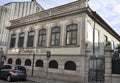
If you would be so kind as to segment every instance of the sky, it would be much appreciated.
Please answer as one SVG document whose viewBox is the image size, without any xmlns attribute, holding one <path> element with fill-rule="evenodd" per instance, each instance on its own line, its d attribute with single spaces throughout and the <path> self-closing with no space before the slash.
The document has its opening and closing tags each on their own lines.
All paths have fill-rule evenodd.
<svg viewBox="0 0 120 83">
<path fill-rule="evenodd" d="M 101 16 L 114 30 L 120 35 L 120 0 L 104 0 L 106 1 L 100 0 L 89 0 L 89 6 Z M 61 5 L 72 2 L 76 1 L 78 0 L 35 0 L 45 9 L 47 9 L 55 7 Z M 0 5 L 1 5 L 11 2 L 17 2 L 28 1 L 32 1 L 30 0 L 0 0 Z"/>
</svg>

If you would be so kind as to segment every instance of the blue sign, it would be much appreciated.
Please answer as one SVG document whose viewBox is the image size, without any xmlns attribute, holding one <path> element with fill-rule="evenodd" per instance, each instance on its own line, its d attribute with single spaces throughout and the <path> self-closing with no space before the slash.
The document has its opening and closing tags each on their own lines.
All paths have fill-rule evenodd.
<svg viewBox="0 0 120 83">
<path fill-rule="evenodd" d="M 47 51 L 46 56 L 46 57 L 48 60 L 51 56 L 51 52 L 49 51 Z"/>
</svg>

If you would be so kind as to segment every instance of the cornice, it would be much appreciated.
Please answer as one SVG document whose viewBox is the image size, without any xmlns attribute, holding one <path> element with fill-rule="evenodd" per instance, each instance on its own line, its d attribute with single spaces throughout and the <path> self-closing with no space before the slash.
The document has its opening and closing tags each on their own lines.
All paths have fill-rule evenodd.
<svg viewBox="0 0 120 83">
<path fill-rule="evenodd" d="M 120 36 L 112 29 L 113 28 L 109 26 L 98 14 L 91 9 L 89 7 L 86 1 L 82 0 L 80 1 L 73 2 L 68 4 L 53 8 L 46 10 L 30 15 L 20 18 L 19 18 L 15 20 L 11 20 L 11 26 L 7 27 L 7 29 L 11 29 L 20 27 L 26 25 L 33 24 L 35 23 L 44 21 L 53 19 L 62 17 L 67 16 L 74 14 L 77 14 L 84 13 L 90 16 L 93 20 L 99 24 L 107 31 L 117 39 L 120 41 Z"/>
<path fill-rule="evenodd" d="M 13 20 L 9 21 L 11 22 L 11 26 L 7 27 L 7 29 L 10 29 L 15 28 L 19 26 L 23 26 L 24 25 L 33 23 L 41 21 L 46 20 L 53 18 L 59 17 L 64 15 L 68 15 L 75 11 L 81 10 L 81 11 L 85 8 L 87 7 L 86 2 L 87 1 L 75 1 L 77 2 L 73 2 L 68 4 L 53 8 L 39 12 L 34 14 L 30 15 L 20 18 Z"/>
</svg>

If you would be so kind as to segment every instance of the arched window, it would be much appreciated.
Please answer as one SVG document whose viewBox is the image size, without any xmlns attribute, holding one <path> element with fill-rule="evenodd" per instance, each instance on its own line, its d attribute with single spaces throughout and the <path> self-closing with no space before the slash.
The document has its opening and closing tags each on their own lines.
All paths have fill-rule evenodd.
<svg viewBox="0 0 120 83">
<path fill-rule="evenodd" d="M 19 36 L 18 47 L 23 47 L 24 43 L 24 36 L 25 36 L 24 32 L 20 33 Z"/>
<path fill-rule="evenodd" d="M 77 33 L 78 25 L 76 24 L 71 24 L 67 26 L 66 31 L 66 45 L 76 45 L 77 43 Z"/>
<path fill-rule="evenodd" d="M 38 46 L 45 46 L 46 44 L 46 29 L 41 29 L 40 31 L 39 29 L 38 40 Z"/>
<path fill-rule="evenodd" d="M 60 44 L 60 27 L 58 26 L 54 27 L 51 29 L 51 43 L 50 41 L 51 46 L 59 46 Z"/>
<path fill-rule="evenodd" d="M 12 58 L 9 58 L 8 60 L 8 64 L 12 64 L 13 61 Z"/>
<path fill-rule="evenodd" d="M 16 65 L 21 65 L 21 59 L 17 59 L 16 61 Z"/>
<path fill-rule="evenodd" d="M 15 47 L 16 35 L 17 34 L 12 34 L 11 37 L 10 48 L 11 48 Z"/>
<path fill-rule="evenodd" d="M 49 68 L 53 68 L 58 69 L 58 62 L 54 60 L 53 60 L 49 62 Z"/>
<path fill-rule="evenodd" d="M 64 69 L 69 70 L 76 70 L 76 64 L 72 61 L 67 61 L 65 64 Z"/>
<path fill-rule="evenodd" d="M 30 31 L 28 34 L 27 47 L 33 47 L 34 41 L 34 34 L 35 32 L 34 31 Z"/>
<path fill-rule="evenodd" d="M 31 66 L 31 60 L 29 59 L 28 58 L 25 62 L 25 66 Z"/>
<path fill-rule="evenodd" d="M 36 63 L 36 67 L 43 67 L 43 61 L 41 60 L 37 60 Z"/>
</svg>

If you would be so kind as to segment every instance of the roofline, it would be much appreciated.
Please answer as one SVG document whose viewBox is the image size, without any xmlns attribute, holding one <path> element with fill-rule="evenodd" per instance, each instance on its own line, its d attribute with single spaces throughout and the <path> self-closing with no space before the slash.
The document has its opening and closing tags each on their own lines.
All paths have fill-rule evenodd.
<svg viewBox="0 0 120 83">
<path fill-rule="evenodd" d="M 12 26 L 16 25 L 16 22 L 17 24 L 20 24 L 20 20 L 22 20 L 23 23 L 27 22 L 27 21 L 23 22 L 23 19 L 25 18 L 27 19 L 33 17 L 35 18 L 35 17 L 40 15 L 43 14 L 42 18 L 45 18 L 45 17 L 51 17 L 51 16 L 53 17 L 57 15 L 62 16 L 60 14 L 62 14 L 66 12 L 68 14 L 68 12 L 70 12 L 71 8 L 69 8 L 69 11 L 66 11 L 65 7 L 68 9 L 68 6 L 71 7 L 71 6 L 74 7 L 74 11 L 75 11 L 75 8 L 78 8 L 76 6 L 80 7 L 81 9 L 78 10 L 78 9 L 76 11 L 79 11 L 80 10 L 81 11 L 81 9 L 86 9 L 86 7 L 83 7 L 83 5 L 80 3 L 85 2 L 85 1 L 82 0 L 81 1 L 76 1 L 71 3 L 69 3 L 59 6 L 45 10 L 33 14 L 31 14 L 24 17 L 18 18 L 13 20 L 10 20 L 11 24 L 14 24 Z M 61 12 L 61 9 L 65 9 L 65 11 L 64 12 Z M 28 21 L 34 21 L 34 19 L 31 20 L 28 20 Z M 55 14 L 51 14 L 52 12 L 55 12 Z M 60 9 L 60 12 L 57 9 Z M 11 26 L 9 26 L 6 28 L 11 27 Z M 81 7 L 80 5 L 82 5 L 82 8 Z M 56 14 L 56 12 L 59 12 Z M 38 19 L 35 19 L 35 20 L 38 20 Z M 46 14 L 48 14 L 47 16 Z M 39 19 L 41 19 L 40 17 Z M 77 5 L 76 5 L 77 2 Z M 73 6 L 73 5 L 75 5 Z M 43 16 L 45 16 L 43 17 Z M 67 6 L 66 6 L 67 5 Z M 74 6 L 75 6 L 75 7 Z M 57 10 L 57 11 L 56 11 Z M 72 11 L 71 11 L 72 12 Z M 38 18 L 38 17 L 37 17 Z"/>
<path fill-rule="evenodd" d="M 32 1 L 26 1 L 24 2 L 9 2 L 3 5 L 4 6 L 5 6 L 12 3 L 21 3 L 30 2 Z"/>
<path fill-rule="evenodd" d="M 89 8 L 87 12 L 88 15 L 95 21 L 99 24 L 112 35 L 114 35 L 116 37 L 116 36 L 119 37 L 119 38 L 117 38 L 120 42 L 120 35 L 108 24 L 104 19 L 103 21 L 103 18 L 97 13 L 90 8 Z M 109 28 L 108 29 L 108 27 L 109 27 Z"/>
<path fill-rule="evenodd" d="M 101 16 L 99 15 L 88 6 L 88 7 L 79 8 L 74 10 L 69 11 L 65 11 L 64 13 L 64 11 L 56 14 L 44 16 L 41 18 L 37 18 L 36 20 L 35 16 L 38 15 L 38 16 L 42 14 L 51 13 L 51 11 L 55 9 L 64 8 L 65 5 L 61 5 L 63 6 L 60 6 L 53 8 L 45 10 L 42 11 L 35 14 L 29 15 L 21 18 L 15 19 L 17 20 L 13 20 L 10 22 L 15 22 L 19 24 L 14 24 L 8 27 L 5 28 L 10 29 L 11 29 L 22 26 L 31 24 L 44 21 L 49 20 L 55 18 L 59 18 L 65 16 L 76 14 L 84 13 L 88 15 L 89 16 L 100 25 L 107 31 L 117 39 L 120 41 L 120 35 L 116 34 L 118 33 L 114 31 L 116 30 L 113 30 L 111 26 L 106 23 L 102 18 L 103 17 L 99 17 Z M 74 4 L 76 7 L 76 3 L 78 5 L 82 2 L 77 1 L 75 2 L 74 2 L 67 4 L 67 7 L 72 5 Z M 34 17 L 35 19 L 30 20 L 23 22 L 24 19 L 28 19 L 30 17 Z M 19 23 L 19 22 L 21 19 L 23 23 Z"/>
</svg>

